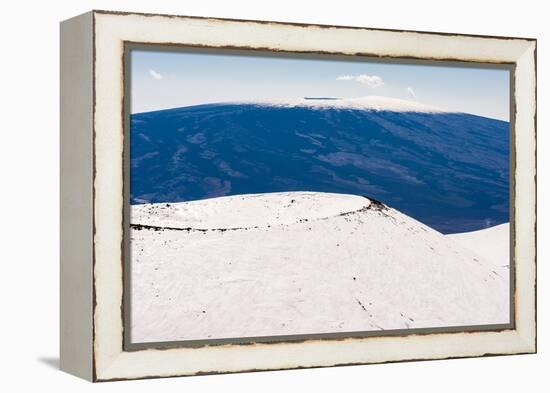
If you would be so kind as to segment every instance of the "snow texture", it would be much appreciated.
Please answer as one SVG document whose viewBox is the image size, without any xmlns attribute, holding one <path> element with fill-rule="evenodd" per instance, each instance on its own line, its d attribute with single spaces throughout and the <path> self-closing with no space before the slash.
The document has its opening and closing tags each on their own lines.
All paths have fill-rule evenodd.
<svg viewBox="0 0 550 393">
<path fill-rule="evenodd" d="M 379 202 L 355 195 L 305 192 L 289 192 L 222 197 L 190 202 L 135 205 L 131 207 L 131 280 L 132 342 L 149 342 L 365 331 L 509 323 L 509 295 L 507 261 L 492 261 L 489 246 L 502 247 L 501 232 L 484 238 L 488 250 L 470 251 L 479 244 L 465 236 L 446 236 Z"/>
</svg>

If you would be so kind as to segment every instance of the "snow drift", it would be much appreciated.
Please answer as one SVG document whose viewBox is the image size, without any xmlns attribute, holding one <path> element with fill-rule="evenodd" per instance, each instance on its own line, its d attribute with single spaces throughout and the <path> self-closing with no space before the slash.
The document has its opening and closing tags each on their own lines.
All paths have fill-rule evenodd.
<svg viewBox="0 0 550 393">
<path fill-rule="evenodd" d="M 131 212 L 132 266 L 131 280 L 132 342 L 144 342 L 344 332 L 509 323 L 509 292 L 507 275 L 460 243 L 381 203 L 360 196 L 309 192 L 288 192 L 224 197 L 190 202 L 134 205 Z"/>
<path fill-rule="evenodd" d="M 469 249 L 476 253 L 493 266 L 497 271 L 502 270 L 506 274 L 509 268 L 510 250 L 510 223 L 498 225 L 485 229 L 471 232 L 447 235 L 447 237 Z"/>
</svg>

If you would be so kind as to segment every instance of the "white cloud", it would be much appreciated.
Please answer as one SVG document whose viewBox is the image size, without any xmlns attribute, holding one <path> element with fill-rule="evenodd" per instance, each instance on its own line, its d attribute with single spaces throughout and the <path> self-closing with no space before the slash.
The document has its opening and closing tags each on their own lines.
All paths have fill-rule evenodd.
<svg viewBox="0 0 550 393">
<path fill-rule="evenodd" d="M 411 88 L 413 87 L 409 87 L 408 86 L 407 91 L 411 97 L 415 100 L 417 100 L 417 97 L 413 89 Z"/>
<path fill-rule="evenodd" d="M 376 75 L 361 74 L 356 76 L 350 75 L 342 75 L 337 77 L 336 80 L 341 81 L 356 81 L 360 83 L 365 84 L 371 88 L 375 88 L 380 87 L 384 85 L 382 78 Z"/>
<path fill-rule="evenodd" d="M 163 75 L 159 73 L 152 69 L 149 69 L 149 72 L 150 76 L 156 80 L 160 80 L 163 79 Z"/>
<path fill-rule="evenodd" d="M 356 78 L 352 75 L 342 75 L 337 77 L 336 80 L 341 81 L 346 81 L 353 80 Z"/>
<path fill-rule="evenodd" d="M 373 75 L 371 76 L 366 74 L 362 74 L 358 76 L 357 75 L 356 80 L 361 83 L 367 85 L 370 87 L 375 88 L 383 86 L 384 82 L 383 81 L 379 76 Z"/>
</svg>

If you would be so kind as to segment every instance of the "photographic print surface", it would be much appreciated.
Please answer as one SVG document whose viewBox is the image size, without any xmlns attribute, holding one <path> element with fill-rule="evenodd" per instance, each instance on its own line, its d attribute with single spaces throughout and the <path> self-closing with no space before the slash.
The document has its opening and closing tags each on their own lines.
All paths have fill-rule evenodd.
<svg viewBox="0 0 550 393">
<path fill-rule="evenodd" d="M 504 325 L 511 323 L 509 238 L 510 230 L 510 68 L 485 65 L 387 62 L 347 57 L 297 57 L 281 54 L 201 50 L 175 51 L 135 48 L 129 51 L 128 201 L 130 335 L 132 344 L 225 339 L 316 335 Z"/>
</svg>

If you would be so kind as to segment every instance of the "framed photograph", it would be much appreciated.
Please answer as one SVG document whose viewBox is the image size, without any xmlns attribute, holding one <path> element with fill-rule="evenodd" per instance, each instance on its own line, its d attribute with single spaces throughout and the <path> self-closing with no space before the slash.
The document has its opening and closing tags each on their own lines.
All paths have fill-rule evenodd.
<svg viewBox="0 0 550 393">
<path fill-rule="evenodd" d="M 536 40 L 530 39 L 206 18 L 93 11 L 61 23 L 61 368 L 69 373 L 97 381 L 530 353 L 536 352 Z"/>
</svg>

